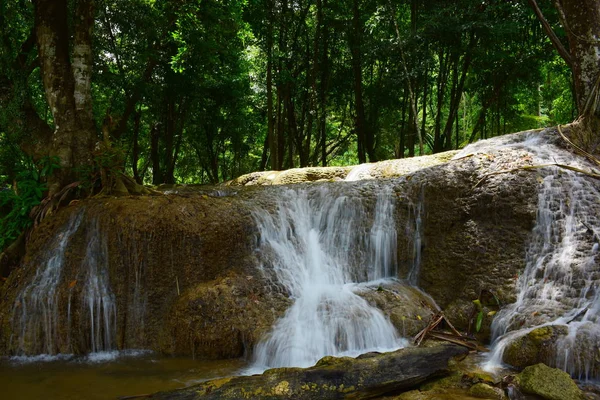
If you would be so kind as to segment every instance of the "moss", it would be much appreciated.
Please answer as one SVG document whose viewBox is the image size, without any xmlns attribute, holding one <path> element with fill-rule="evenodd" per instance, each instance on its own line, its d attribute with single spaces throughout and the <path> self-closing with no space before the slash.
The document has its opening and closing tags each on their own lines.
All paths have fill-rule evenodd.
<svg viewBox="0 0 600 400">
<path fill-rule="evenodd" d="M 506 398 L 502 390 L 483 383 L 478 383 L 474 385 L 469 389 L 469 394 L 474 397 L 478 398 L 489 399 L 494 399 L 501 400 Z"/>
<path fill-rule="evenodd" d="M 453 374 L 453 375 L 432 381 L 425 384 L 420 387 L 420 390 L 425 391 L 437 391 L 441 389 L 445 389 L 452 388 L 460 386 L 462 378 L 462 374 Z"/>
<path fill-rule="evenodd" d="M 538 395 L 547 400 L 582 400 L 584 397 L 583 393 L 567 373 L 558 369 L 549 367 L 541 363 L 526 368 L 517 376 L 520 387 L 523 393 Z"/>
<path fill-rule="evenodd" d="M 518 368 L 522 368 L 542 362 L 546 362 L 554 357 L 554 344 L 558 338 L 568 333 L 568 328 L 564 326 L 559 326 L 553 325 L 534 329 L 527 334 L 521 337 L 516 339 L 507 346 L 503 355 L 503 361 Z"/>
</svg>

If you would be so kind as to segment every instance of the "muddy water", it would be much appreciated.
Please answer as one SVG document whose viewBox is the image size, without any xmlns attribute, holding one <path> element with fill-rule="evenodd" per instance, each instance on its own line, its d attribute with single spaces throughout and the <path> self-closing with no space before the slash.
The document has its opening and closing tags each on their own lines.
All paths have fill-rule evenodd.
<svg viewBox="0 0 600 400">
<path fill-rule="evenodd" d="M 187 358 L 167 358 L 148 353 L 137 353 L 130 354 L 98 353 L 85 358 L 59 357 L 45 358 L 41 356 L 22 359 L 0 359 L 0 398 L 8 400 L 18 399 L 73 400 L 78 399 L 95 400 L 116 399 L 123 396 L 132 396 L 185 387 L 203 380 L 234 374 L 244 366 L 243 362 L 238 360 L 218 361 L 200 361 Z"/>
</svg>

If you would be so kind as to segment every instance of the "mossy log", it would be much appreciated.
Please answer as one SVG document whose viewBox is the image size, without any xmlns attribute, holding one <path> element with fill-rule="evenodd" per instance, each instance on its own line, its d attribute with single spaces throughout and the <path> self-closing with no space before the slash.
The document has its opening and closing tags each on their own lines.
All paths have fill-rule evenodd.
<svg viewBox="0 0 600 400">
<path fill-rule="evenodd" d="M 445 375 L 448 371 L 448 363 L 454 357 L 467 355 L 468 350 L 459 346 L 447 344 L 426 348 L 407 348 L 385 354 L 371 353 L 354 358 L 346 357 L 325 357 L 314 366 L 309 368 L 280 368 L 269 370 L 261 375 L 245 376 L 213 380 L 191 387 L 170 392 L 163 392 L 147 396 L 145 398 L 168 400 L 214 399 L 260 399 L 264 400 L 287 399 L 307 400 L 314 399 L 368 399 L 390 394 L 395 394 L 415 387 L 430 378 Z"/>
</svg>

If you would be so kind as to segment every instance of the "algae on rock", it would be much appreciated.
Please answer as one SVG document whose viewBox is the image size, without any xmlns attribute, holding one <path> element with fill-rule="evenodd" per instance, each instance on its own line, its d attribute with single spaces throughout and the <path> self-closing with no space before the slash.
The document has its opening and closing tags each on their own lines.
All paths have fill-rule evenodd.
<svg viewBox="0 0 600 400">
<path fill-rule="evenodd" d="M 558 369 L 549 367 L 541 363 L 526 368 L 517 376 L 520 388 L 525 393 L 537 395 L 547 400 L 584 400 L 584 394 L 566 372 Z"/>
</svg>

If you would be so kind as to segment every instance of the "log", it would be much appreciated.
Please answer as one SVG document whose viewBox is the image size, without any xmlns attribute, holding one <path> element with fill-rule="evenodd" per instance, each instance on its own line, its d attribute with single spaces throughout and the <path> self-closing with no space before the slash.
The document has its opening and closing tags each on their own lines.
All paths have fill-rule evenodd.
<svg viewBox="0 0 600 400">
<path fill-rule="evenodd" d="M 291 399 L 303 400 L 322 399 L 369 399 L 403 392 L 415 387 L 431 378 L 445 375 L 448 371 L 448 362 L 454 357 L 467 355 L 469 349 L 451 344 L 443 344 L 435 347 L 411 347 L 388 353 L 369 353 L 356 358 L 344 357 L 325 357 L 314 366 L 309 368 L 280 368 L 269 370 L 261 375 L 245 376 L 213 380 L 175 391 L 157 393 L 144 398 L 166 400 L 219 399 L 260 399 L 264 400 Z"/>
</svg>

